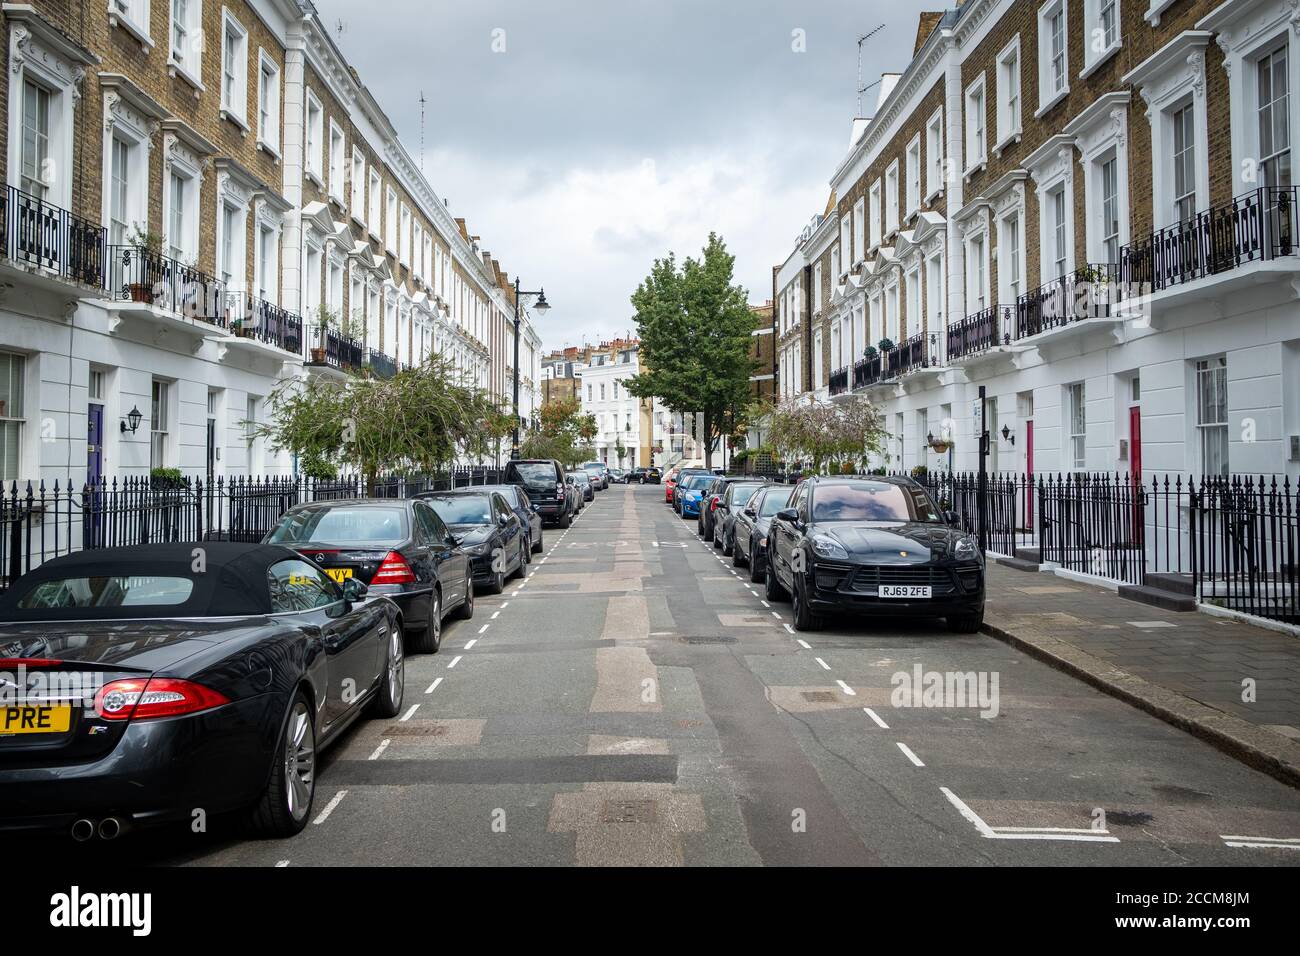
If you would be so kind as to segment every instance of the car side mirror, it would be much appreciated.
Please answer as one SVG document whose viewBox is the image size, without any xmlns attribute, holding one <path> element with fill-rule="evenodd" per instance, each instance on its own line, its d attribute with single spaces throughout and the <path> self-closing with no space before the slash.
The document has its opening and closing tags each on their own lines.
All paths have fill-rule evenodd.
<svg viewBox="0 0 1300 956">
<path fill-rule="evenodd" d="M 960 525 L 961 521 L 960 515 L 955 510 L 948 510 L 943 513 L 944 520 L 948 525 L 956 527 Z"/>
<path fill-rule="evenodd" d="M 368 586 L 363 582 L 356 578 L 349 578 L 344 582 L 343 589 L 344 599 L 350 603 L 356 603 L 364 600 L 368 592 Z"/>
<path fill-rule="evenodd" d="M 794 524 L 798 522 L 798 513 L 796 509 L 792 508 L 785 508 L 775 514 L 775 519 Z"/>
<path fill-rule="evenodd" d="M 504 528 L 509 522 L 509 517 L 503 514 L 498 516 L 498 524 Z"/>
</svg>

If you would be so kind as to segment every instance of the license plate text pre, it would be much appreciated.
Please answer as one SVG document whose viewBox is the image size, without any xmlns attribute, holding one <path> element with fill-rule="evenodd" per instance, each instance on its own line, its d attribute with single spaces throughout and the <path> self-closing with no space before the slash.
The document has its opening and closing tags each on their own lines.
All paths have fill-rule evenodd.
<svg viewBox="0 0 1300 956">
<path fill-rule="evenodd" d="M 907 585 L 887 585 L 881 584 L 879 588 L 879 597 L 884 598 L 922 599 L 931 597 L 931 586 Z"/>
</svg>

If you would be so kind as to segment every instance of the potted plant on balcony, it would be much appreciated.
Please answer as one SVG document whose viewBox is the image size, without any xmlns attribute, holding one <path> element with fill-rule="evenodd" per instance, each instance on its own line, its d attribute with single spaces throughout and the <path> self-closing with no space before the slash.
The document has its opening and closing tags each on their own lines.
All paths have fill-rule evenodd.
<svg viewBox="0 0 1300 956">
<path fill-rule="evenodd" d="M 317 306 L 317 323 L 319 331 L 318 344 L 311 348 L 311 361 L 315 364 L 323 364 L 326 360 L 327 351 L 326 346 L 327 334 L 330 329 L 338 330 L 339 322 L 339 314 L 324 304 Z"/>
<path fill-rule="evenodd" d="M 867 345 L 863 352 L 864 359 L 869 360 L 874 359 L 877 354 L 877 350 L 875 346 Z"/>
<path fill-rule="evenodd" d="M 129 268 L 131 255 L 143 262 L 146 253 L 153 257 L 160 256 L 163 242 L 162 236 L 147 229 L 141 229 L 138 225 L 133 228 L 129 243 L 130 248 L 123 255 L 124 272 Z M 152 304 L 154 300 L 154 293 L 152 287 L 142 281 L 127 281 L 126 292 L 131 301 Z M 137 270 L 136 278 L 142 278 L 146 270 L 142 267 Z"/>
<path fill-rule="evenodd" d="M 889 337 L 884 337 L 878 341 L 878 347 L 881 352 L 887 352 L 892 350 L 896 347 L 894 342 Z"/>
</svg>

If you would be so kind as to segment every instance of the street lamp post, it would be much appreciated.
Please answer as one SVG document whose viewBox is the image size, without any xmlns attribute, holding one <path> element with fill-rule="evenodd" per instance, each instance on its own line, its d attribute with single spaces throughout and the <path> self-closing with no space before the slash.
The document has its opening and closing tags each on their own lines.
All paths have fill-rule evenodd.
<svg viewBox="0 0 1300 956">
<path fill-rule="evenodd" d="M 519 440 L 519 381 L 520 299 L 522 295 L 535 295 L 539 297 L 533 308 L 543 315 L 550 307 L 543 290 L 532 292 L 521 291 L 519 278 L 516 278 L 514 286 L 514 335 L 513 358 L 513 425 L 511 459 L 516 460 L 520 457 Z"/>
</svg>

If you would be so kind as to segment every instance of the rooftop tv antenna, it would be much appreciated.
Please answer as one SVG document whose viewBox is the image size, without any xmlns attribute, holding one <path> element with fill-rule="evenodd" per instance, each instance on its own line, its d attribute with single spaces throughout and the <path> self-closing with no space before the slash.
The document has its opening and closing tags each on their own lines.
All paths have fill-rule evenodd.
<svg viewBox="0 0 1300 956">
<path fill-rule="evenodd" d="M 862 82 L 862 55 L 864 42 L 885 28 L 886 24 L 881 24 L 858 38 L 857 43 L 858 50 L 857 65 L 857 118 L 863 117 L 862 100 L 862 94 L 868 89 L 877 84 L 878 80 L 864 86 Z"/>
<path fill-rule="evenodd" d="M 425 171 L 425 109 L 427 100 L 422 91 L 419 96 L 420 110 L 420 151 L 421 169 L 422 175 Z"/>
<path fill-rule="evenodd" d="M 342 33 L 346 32 L 346 24 L 344 20 L 340 18 L 336 19 L 335 27 L 336 33 L 341 40 Z"/>
</svg>

